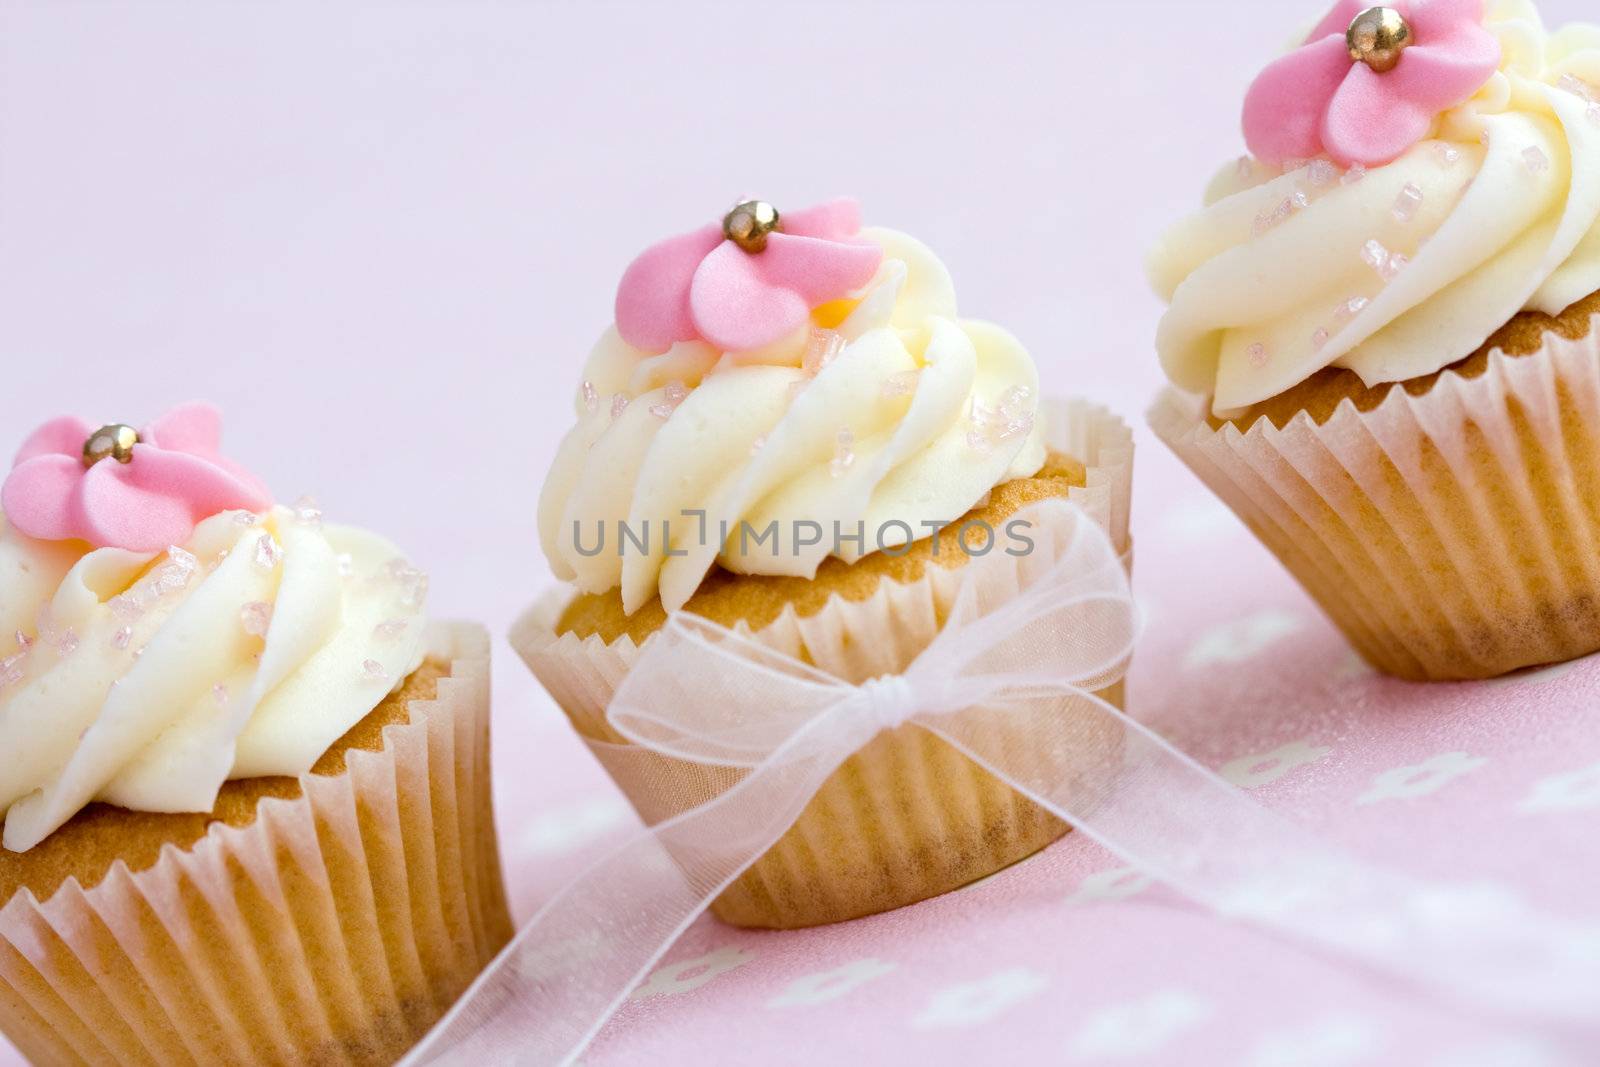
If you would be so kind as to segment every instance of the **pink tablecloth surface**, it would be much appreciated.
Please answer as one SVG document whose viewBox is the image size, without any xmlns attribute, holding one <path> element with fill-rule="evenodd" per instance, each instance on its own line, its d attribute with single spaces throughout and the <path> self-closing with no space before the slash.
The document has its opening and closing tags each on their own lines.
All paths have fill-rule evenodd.
<svg viewBox="0 0 1600 1067">
<path fill-rule="evenodd" d="M 383 529 L 431 571 L 437 613 L 485 620 L 498 634 L 550 582 L 533 536 L 533 496 L 569 415 L 579 359 L 607 320 L 619 270 L 647 241 L 702 222 L 732 195 L 755 191 L 784 204 L 857 193 L 871 220 L 920 234 L 951 263 L 965 312 L 1002 321 L 1030 344 L 1051 390 L 1089 393 L 1137 421 L 1161 379 L 1150 347 L 1159 306 L 1142 279 L 1141 255 L 1165 224 L 1194 205 L 1211 170 L 1239 151 L 1238 109 L 1247 80 L 1321 0 L 1138 0 L 1102 5 L 1003 2 L 446 4 L 85 5 L 18 0 L 0 7 L 0 452 L 60 410 L 141 422 L 172 402 L 206 394 L 229 412 L 229 444 L 289 500 L 310 489 L 331 516 Z M 1504 1028 L 1200 910 L 1132 873 L 1088 841 L 1073 837 L 975 887 L 889 915 L 805 933 L 743 933 L 702 921 L 584 1058 L 586 1063 L 1131 1062 L 1174 1064 L 1532 1064 L 1594 1061 L 1553 1035 Z M 1486 684 L 1419 687 L 1373 677 L 1267 552 L 1145 433 L 1140 434 L 1136 586 L 1150 621 L 1131 679 L 1132 713 L 1311 832 L 1416 875 L 1495 883 L 1540 907 L 1594 921 L 1600 864 L 1600 728 L 1593 720 L 1600 666 L 1590 660 Z M 630 811 L 503 643 L 496 648 L 498 814 L 517 913 L 529 912 L 632 823 Z M 1593 15 L 1590 0 L 1546 0 L 1550 20 Z"/>
</svg>

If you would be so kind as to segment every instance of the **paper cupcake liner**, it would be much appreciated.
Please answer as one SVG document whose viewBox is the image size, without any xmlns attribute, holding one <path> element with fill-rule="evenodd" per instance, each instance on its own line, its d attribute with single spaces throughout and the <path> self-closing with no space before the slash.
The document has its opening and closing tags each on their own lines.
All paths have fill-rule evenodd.
<svg viewBox="0 0 1600 1067">
<path fill-rule="evenodd" d="M 214 825 L 187 851 L 168 844 L 154 866 L 135 873 L 119 861 L 92 890 L 71 879 L 44 902 L 22 889 L 0 909 L 0 1028 L 37 1064 L 391 1063 L 420 1038 L 504 944 L 511 933 L 494 833 L 489 766 L 489 645 L 481 626 L 436 627 L 429 657 L 451 665 L 433 700 L 410 703 L 410 723 L 386 727 L 382 752 L 350 750 L 341 775 L 302 775 L 299 799 L 263 799 L 250 826 Z"/>
<path fill-rule="evenodd" d="M 1469 379 L 1448 371 L 1422 396 L 1395 387 L 1375 409 L 1363 413 L 1346 400 L 1322 426 L 1302 411 L 1280 430 L 1263 418 L 1243 432 L 1231 424 L 1210 428 L 1199 400 L 1168 389 L 1150 412 L 1151 427 L 1237 513 L 1302 583 L 1373 667 L 1405 679 L 1440 680 L 1492 677 L 1522 667 L 1565 660 L 1600 650 L 1600 320 L 1597 316 L 1587 337 L 1574 340 L 1552 333 L 1538 352 L 1520 357 L 1491 352 L 1484 375 Z"/>
<path fill-rule="evenodd" d="M 1030 855 L 1065 834 L 1067 827 L 924 729 L 908 725 L 878 737 L 835 771 L 784 837 L 712 904 L 712 911 L 737 926 L 791 928 L 818 925 L 886 911 L 960 887 Z M 629 745 L 604 719 L 611 697 L 644 648 L 625 636 L 612 643 L 555 632 L 570 593 L 562 590 L 538 602 L 513 628 L 512 643 L 648 824 L 709 798 L 728 786 L 728 771 L 672 761 Z M 884 581 L 866 600 L 851 602 L 835 596 L 816 614 L 801 619 L 792 608 L 752 636 L 760 642 L 853 683 L 904 670 L 936 636 L 970 568 L 929 567 L 919 582 Z M 1127 527 L 1132 475 L 1132 436 L 1126 424 L 1102 408 L 1076 400 L 1049 402 L 1050 448 L 1079 460 L 1088 467 L 1087 487 L 1073 489 L 1070 497 L 1107 530 L 1120 551 L 1129 552 Z M 989 580 L 1017 589 L 1017 569 L 995 568 Z M 1102 695 L 1121 705 L 1120 682 Z"/>
</svg>

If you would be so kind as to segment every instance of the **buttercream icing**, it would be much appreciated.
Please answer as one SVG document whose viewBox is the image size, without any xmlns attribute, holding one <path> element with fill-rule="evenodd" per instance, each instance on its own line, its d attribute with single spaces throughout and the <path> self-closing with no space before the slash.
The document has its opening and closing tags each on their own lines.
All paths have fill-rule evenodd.
<svg viewBox="0 0 1600 1067">
<path fill-rule="evenodd" d="M 1274 166 L 1251 158 L 1229 167 L 1213 182 L 1203 211 L 1179 223 L 1160 241 L 1149 260 L 1153 284 L 1170 303 L 1156 340 L 1163 367 L 1176 386 L 1212 397 L 1213 410 L 1224 415 L 1283 392 L 1326 366 L 1348 368 L 1370 386 L 1424 376 L 1469 355 L 1521 310 L 1557 313 L 1600 288 L 1600 27 L 1578 24 L 1547 34 L 1533 5 L 1525 0 L 1500 0 L 1487 10 L 1484 24 L 1500 45 L 1501 65 L 1469 101 L 1436 117 L 1427 137 L 1384 166 L 1343 170 L 1325 158 Z"/>
<path fill-rule="evenodd" d="M 181 545 L 154 553 L 31 538 L 0 516 L 0 753 L 0 813 L 5 813 L 4 846 L 17 852 L 31 848 L 93 799 L 143 811 L 211 811 L 222 783 L 231 778 L 301 774 L 421 663 L 426 581 L 387 540 L 359 530 L 322 523 L 314 508 L 302 506 L 255 513 L 233 510 L 204 519 Z"/>
<path fill-rule="evenodd" d="M 557 576 L 592 594 L 620 588 L 625 611 L 633 612 L 658 594 L 668 611 L 683 606 L 714 563 L 739 573 L 810 576 L 829 554 L 850 561 L 874 551 L 897 549 L 960 517 L 997 484 L 1036 473 L 1046 460 L 1036 367 L 1024 346 L 999 326 L 958 318 L 953 282 L 944 266 L 924 245 L 895 231 L 867 228 L 853 238 L 872 248 L 878 269 L 860 289 L 815 307 L 783 337 L 753 350 L 724 350 L 702 339 L 680 341 L 661 353 L 634 347 L 613 327 L 589 354 L 576 404 L 577 423 L 562 442 L 539 499 L 541 544 Z"/>
</svg>

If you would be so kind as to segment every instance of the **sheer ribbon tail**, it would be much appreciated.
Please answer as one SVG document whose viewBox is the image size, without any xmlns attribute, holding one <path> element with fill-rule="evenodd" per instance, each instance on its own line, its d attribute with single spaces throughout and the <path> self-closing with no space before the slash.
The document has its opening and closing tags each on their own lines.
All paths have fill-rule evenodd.
<svg viewBox="0 0 1600 1067">
<path fill-rule="evenodd" d="M 494 1064 L 568 1064 L 576 1058 L 676 940 L 718 895 L 777 841 L 824 782 L 853 751 L 816 743 L 857 707 L 848 697 L 796 733 L 785 746 L 725 793 L 641 833 L 587 869 L 536 914 L 430 1034 L 402 1063 L 479 1067 Z"/>
</svg>

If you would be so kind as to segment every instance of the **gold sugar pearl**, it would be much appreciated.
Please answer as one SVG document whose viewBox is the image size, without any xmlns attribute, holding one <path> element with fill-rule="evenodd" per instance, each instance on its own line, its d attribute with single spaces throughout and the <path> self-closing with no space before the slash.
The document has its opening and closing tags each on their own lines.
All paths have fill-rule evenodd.
<svg viewBox="0 0 1600 1067">
<path fill-rule="evenodd" d="M 1347 32 L 1346 39 L 1350 56 L 1354 60 L 1365 63 L 1374 71 L 1381 74 L 1393 70 L 1398 64 L 1404 49 L 1415 42 L 1412 29 L 1401 14 L 1392 8 L 1378 6 L 1370 8 L 1360 13 L 1352 22 Z"/>
<path fill-rule="evenodd" d="M 123 424 L 110 424 L 102 427 L 89 437 L 83 446 L 82 461 L 85 467 L 90 467 L 107 458 L 112 458 L 121 463 L 126 464 L 132 461 L 134 447 L 140 440 L 138 433 L 133 427 Z"/>
<path fill-rule="evenodd" d="M 737 204 L 723 219 L 723 232 L 725 237 L 736 244 L 747 253 L 759 253 L 765 249 L 769 233 L 781 230 L 781 220 L 778 210 L 766 201 L 750 200 Z"/>
</svg>

